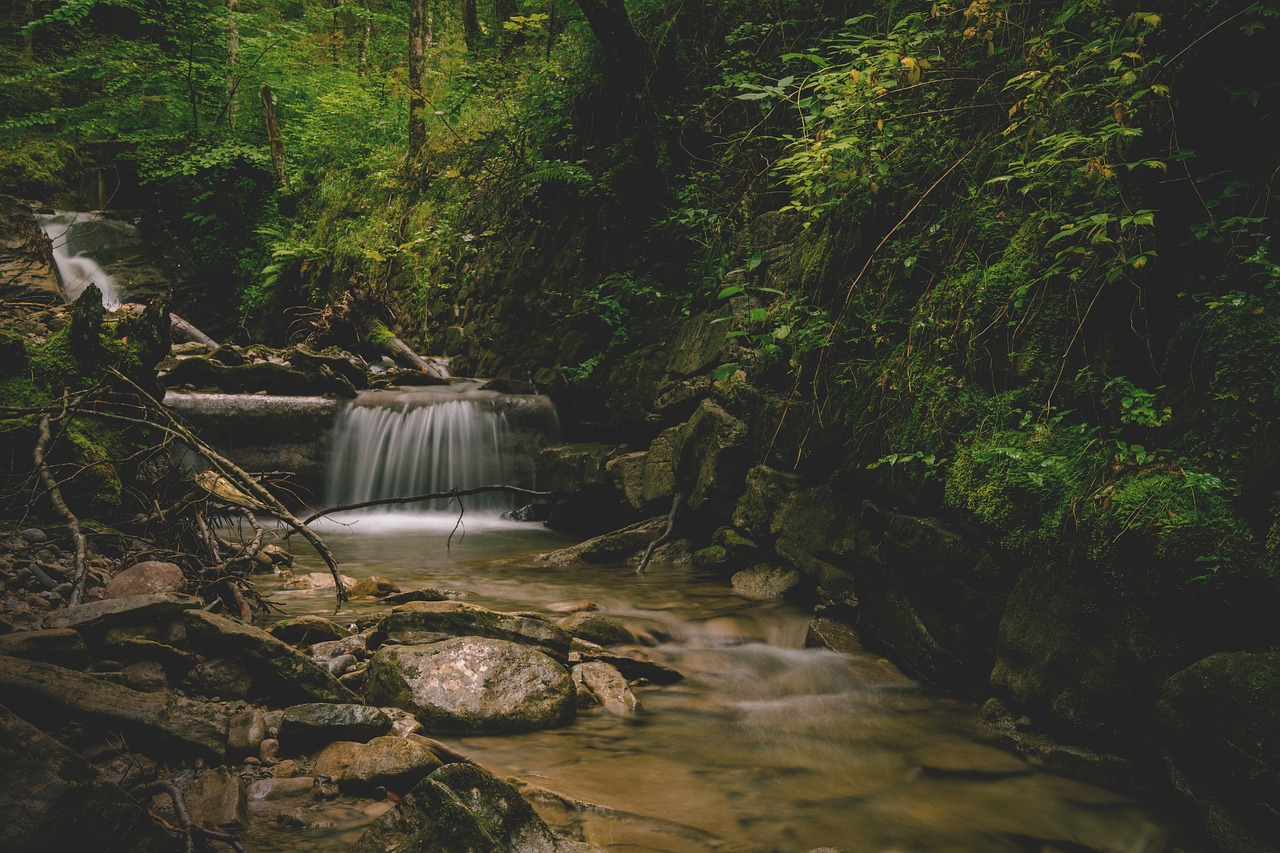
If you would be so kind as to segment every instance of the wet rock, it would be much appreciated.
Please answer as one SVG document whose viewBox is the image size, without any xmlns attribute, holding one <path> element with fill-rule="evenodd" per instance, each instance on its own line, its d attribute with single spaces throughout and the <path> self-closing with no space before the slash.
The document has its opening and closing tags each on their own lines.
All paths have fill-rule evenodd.
<svg viewBox="0 0 1280 853">
<path fill-rule="evenodd" d="M 246 797 L 251 804 L 257 801 L 277 801 L 289 799 L 309 798 L 313 792 L 316 780 L 308 775 L 288 778 L 271 778 L 256 780 L 246 785 Z"/>
<path fill-rule="evenodd" d="M 412 712 L 431 731 L 494 733 L 524 731 L 564 724 L 571 720 L 575 710 L 573 681 L 565 668 L 542 653 L 511 642 L 480 638 L 460 638 L 423 646 L 388 646 L 377 651 L 366 672 L 365 696 L 372 704 L 396 706 Z"/>
<path fill-rule="evenodd" d="M 352 704 L 309 703 L 292 706 L 285 709 L 278 736 L 282 747 L 289 754 L 307 752 L 334 741 L 356 741 L 363 743 L 373 738 L 386 734 L 391 730 L 392 722 L 380 709 L 366 705 Z"/>
<path fill-rule="evenodd" d="M 359 662 L 354 655 L 349 654 L 345 654 L 328 659 L 324 661 L 325 668 L 336 678 L 340 678 Z"/>
<path fill-rule="evenodd" d="M 849 625 L 834 619 L 818 616 L 811 620 L 805 639 L 805 647 L 810 648 L 825 648 L 841 653 L 850 654 L 861 652 L 863 648 L 855 630 Z"/>
<path fill-rule="evenodd" d="M 732 576 L 731 582 L 734 592 L 746 598 L 757 600 L 780 599 L 800 584 L 800 574 L 793 568 L 769 564 L 760 564 L 736 573 Z"/>
<path fill-rule="evenodd" d="M 232 716 L 229 721 L 227 744 L 228 755 L 233 758 L 249 755 L 261 755 L 261 746 L 266 737 L 267 731 L 266 718 L 259 709 L 250 709 Z"/>
<path fill-rule="evenodd" d="M 575 681 L 589 689 L 608 712 L 621 716 L 632 716 L 640 705 L 630 689 L 626 680 L 618 670 L 608 664 L 600 662 L 588 662 L 573 666 L 572 675 Z"/>
<path fill-rule="evenodd" d="M 579 544 L 538 556 L 539 560 L 555 565 L 567 565 L 582 562 L 591 564 L 632 560 L 637 560 L 650 543 L 661 536 L 666 526 L 666 516 L 652 518 L 587 540 Z"/>
<path fill-rule="evenodd" d="M 390 640 L 404 644 L 432 643 L 456 637 L 483 637 L 527 645 L 561 662 L 567 661 L 570 637 L 563 629 L 544 620 L 500 612 L 459 601 L 413 603 L 399 607 L 380 622 L 374 635 L 372 645 L 377 646 Z"/>
<path fill-rule="evenodd" d="M 424 731 L 422 724 L 409 712 L 402 709 L 388 706 L 381 709 L 392 722 L 392 728 L 390 734 L 401 737 L 411 734 L 418 734 Z"/>
<path fill-rule="evenodd" d="M 777 512 L 801 486 L 801 478 L 793 473 L 780 471 L 761 465 L 749 470 L 744 479 L 745 490 L 738 500 L 733 513 L 733 523 L 735 527 L 754 539 L 762 541 L 772 541 L 780 531 L 771 524 Z"/>
<path fill-rule="evenodd" d="M 314 643 L 309 650 L 312 657 L 318 661 L 327 660 L 346 655 L 350 655 L 360 659 L 367 657 L 368 651 L 367 647 L 369 635 L 365 633 L 349 635 L 341 639 Z"/>
<path fill-rule="evenodd" d="M 664 685 L 678 682 L 684 677 L 680 672 L 664 664 L 651 660 L 639 650 L 630 650 L 625 654 L 598 645 L 575 639 L 573 650 L 570 657 L 572 663 L 596 661 L 606 663 L 618 670 L 629 681 L 643 679 L 655 684 Z"/>
<path fill-rule="evenodd" d="M 116 598 L 90 602 L 59 610 L 47 616 L 44 621 L 44 628 L 71 628 L 90 638 L 100 636 L 113 626 L 150 624 L 161 625 L 175 615 L 201 607 L 204 603 L 197 597 L 171 593 Z"/>
<path fill-rule="evenodd" d="M 61 853 L 104 849 L 103 839 L 111 839 L 112 849 L 134 853 L 164 853 L 172 848 L 166 834 L 152 821 L 147 819 L 134 799 L 70 749 L 5 709 L 0 707 L 0 827 L 0 848 L 27 853 Z"/>
<path fill-rule="evenodd" d="M 165 670 L 159 662 L 151 660 L 142 660 L 128 665 L 121 671 L 124 677 L 124 682 L 127 687 L 141 692 L 154 693 L 168 690 L 169 686 Z"/>
<path fill-rule="evenodd" d="M 352 848 L 352 853 L 385 853 L 392 850 L 465 850 L 469 853 L 502 853 L 507 850 L 531 853 L 598 853 L 598 847 L 556 836 L 514 788 L 476 765 L 452 764 L 438 769 L 412 789 L 395 808 L 378 818 Z"/>
<path fill-rule="evenodd" d="M 546 605 L 545 609 L 549 611 L 569 614 L 596 611 L 599 609 L 597 604 L 591 601 L 585 600 L 575 601 L 558 602 Z"/>
<path fill-rule="evenodd" d="M 90 663 L 87 648 L 80 633 L 68 628 L 19 632 L 0 635 L 0 654 L 30 660 L 39 661 L 77 670 L 86 668 Z"/>
<path fill-rule="evenodd" d="M 300 763 L 293 759 L 286 759 L 281 761 L 272 769 L 272 778 L 292 778 L 309 775 L 307 769 Z"/>
<path fill-rule="evenodd" d="M 107 583 L 105 589 L 105 599 L 116 599 L 144 595 L 178 593 L 186 586 L 186 579 L 180 567 L 173 563 L 160 561 L 145 561 L 133 565 L 111 578 Z"/>
<path fill-rule="evenodd" d="M 1026 761 L 1002 749 L 970 741 L 950 741 L 931 745 L 908 754 L 909 759 L 932 775 L 983 779 L 1000 778 L 1031 773 L 1031 767 Z"/>
<path fill-rule="evenodd" d="M 1280 802 L 1280 653 L 1214 653 L 1165 680 L 1158 708 L 1164 730 L 1168 733 L 1166 756 L 1173 784 L 1199 811 L 1213 838 L 1225 851 L 1271 851 L 1280 835 L 1280 816 L 1275 808 Z"/>
<path fill-rule="evenodd" d="M 253 676 L 253 690 L 287 701 L 316 702 L 352 702 L 357 697 L 337 682 L 329 672 L 289 645 L 254 627 L 202 611 L 187 611 L 183 617 L 188 629 L 189 641 L 199 652 L 228 654 L 244 664 Z"/>
<path fill-rule="evenodd" d="M 561 621 L 560 626 L 575 637 L 605 646 L 626 644 L 635 642 L 636 638 L 625 626 L 610 617 L 590 612 L 578 612 Z"/>
<path fill-rule="evenodd" d="M 184 687 L 199 695 L 229 699 L 243 699 L 247 697 L 252 686 L 253 678 L 248 669 L 238 662 L 222 658 L 212 658 L 200 663 L 189 671 L 183 683 Z"/>
<path fill-rule="evenodd" d="M 282 584 L 282 588 L 288 590 L 334 590 L 336 585 L 333 576 L 327 572 L 312 572 L 285 578 Z M 355 579 L 341 574 L 342 583 L 344 591 L 350 591 L 356 584 Z"/>
<path fill-rule="evenodd" d="M 418 602 L 429 602 L 451 600 L 465 597 L 465 593 L 454 591 L 429 588 L 410 590 L 389 595 L 382 600 L 386 603 L 396 605 Z"/>
<path fill-rule="evenodd" d="M 216 710 L 181 702 L 170 694 L 147 694 L 106 682 L 92 676 L 43 663 L 0 657 L 0 693 L 11 710 L 29 719 L 39 720 L 44 727 L 74 721 L 90 731 L 123 735 L 131 747 L 149 755 L 172 753 L 218 759 L 223 755 L 226 740 L 227 722 Z"/>
<path fill-rule="evenodd" d="M 351 635 L 351 631 L 329 619 L 314 615 L 304 615 L 283 619 L 271 625 L 268 632 L 272 636 L 293 646 L 311 645 L 343 639 Z"/>
<path fill-rule="evenodd" d="M 397 791 L 406 791 L 442 764 L 439 758 L 425 745 L 412 738 L 381 736 L 364 743 L 341 741 L 331 743 L 315 756 L 313 766 L 316 773 L 334 779 L 344 793 L 363 793 L 382 787 Z"/>
<path fill-rule="evenodd" d="M 349 591 L 350 597 L 355 598 L 373 597 L 378 598 L 384 598 L 401 592 L 400 588 L 388 579 L 378 576 L 372 576 L 358 581 Z"/>
<path fill-rule="evenodd" d="M 264 738 L 259 747 L 259 756 L 260 760 L 264 766 L 273 766 L 280 763 L 278 756 L 279 750 L 279 742 L 274 738 Z"/>
<path fill-rule="evenodd" d="M 177 787 L 182 793 L 192 821 L 194 824 L 230 829 L 239 829 L 247 826 L 249 817 L 244 786 L 241 780 L 228 772 L 226 768 L 219 767 L 201 772 L 191 780 L 177 783 Z M 167 809 L 171 815 L 172 804 L 168 795 L 160 794 L 154 798 L 155 808 L 163 815 Z"/>
</svg>

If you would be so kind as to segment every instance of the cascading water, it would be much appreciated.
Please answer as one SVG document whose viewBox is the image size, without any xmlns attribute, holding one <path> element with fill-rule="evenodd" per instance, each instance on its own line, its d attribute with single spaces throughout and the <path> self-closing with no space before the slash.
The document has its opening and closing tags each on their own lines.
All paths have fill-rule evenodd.
<svg viewBox="0 0 1280 853">
<path fill-rule="evenodd" d="M 52 252 L 65 300 L 69 303 L 76 301 L 90 283 L 96 284 L 101 292 L 104 306 L 111 311 L 117 308 L 124 302 L 122 289 L 92 256 L 96 253 L 120 248 L 139 241 L 136 229 L 127 223 L 84 212 L 60 212 L 39 217 L 41 225 L 52 244 Z"/>
<path fill-rule="evenodd" d="M 337 417 L 330 441 L 331 446 L 326 481 L 326 500 L 331 505 L 440 492 L 489 485 L 536 486 L 534 456 L 545 441 L 554 441 L 558 431 L 553 407 L 547 397 L 502 394 L 480 390 L 478 382 L 466 382 L 397 392 L 365 392 Z M 518 502 L 508 494 L 495 492 L 467 497 L 466 511 L 494 514 L 513 509 Z M 446 510 L 447 499 L 409 506 L 407 511 Z"/>
</svg>

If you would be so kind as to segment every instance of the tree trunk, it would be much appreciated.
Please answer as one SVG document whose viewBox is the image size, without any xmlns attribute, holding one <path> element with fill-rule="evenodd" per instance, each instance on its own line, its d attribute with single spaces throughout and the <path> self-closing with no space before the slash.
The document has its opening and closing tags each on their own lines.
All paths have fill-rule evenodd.
<svg viewBox="0 0 1280 853">
<path fill-rule="evenodd" d="M 627 89 L 637 88 L 644 78 L 648 67 L 648 54 L 644 44 L 631 25 L 623 0 L 576 0 L 600 46 L 606 80 Z"/>
<path fill-rule="evenodd" d="M 496 30 L 502 30 L 502 24 L 518 14 L 518 10 L 516 0 L 493 0 L 494 26 Z"/>
<path fill-rule="evenodd" d="M 464 41 L 469 52 L 477 49 L 479 38 L 479 25 L 476 0 L 463 0 L 462 9 L 462 18 Z"/>
<path fill-rule="evenodd" d="M 363 76 L 368 74 L 368 60 L 372 31 L 372 19 L 369 15 L 369 5 L 368 0 L 363 0 L 361 7 L 365 13 L 362 24 L 362 31 L 358 57 L 358 73 Z"/>
<path fill-rule="evenodd" d="M 285 168 L 285 155 L 283 138 L 276 117 L 271 89 L 268 84 L 263 83 L 260 92 L 264 110 L 264 117 L 273 166 L 277 180 L 281 187 L 288 188 L 288 183 Z"/>
<path fill-rule="evenodd" d="M 237 112 L 236 105 L 236 94 L 238 86 L 236 76 L 239 67 L 240 53 L 240 34 L 236 17 L 239 7 L 239 0 L 226 0 L 226 6 L 228 14 L 228 27 L 226 53 L 227 69 L 225 84 L 227 103 L 226 113 L 228 128 L 234 130 Z"/>
<path fill-rule="evenodd" d="M 411 0 L 410 8 L 409 57 L 408 71 L 410 92 L 409 99 L 408 147 L 407 164 L 411 167 L 419 161 L 426 140 L 425 117 L 425 43 L 426 39 L 425 26 L 425 0 Z"/>
</svg>

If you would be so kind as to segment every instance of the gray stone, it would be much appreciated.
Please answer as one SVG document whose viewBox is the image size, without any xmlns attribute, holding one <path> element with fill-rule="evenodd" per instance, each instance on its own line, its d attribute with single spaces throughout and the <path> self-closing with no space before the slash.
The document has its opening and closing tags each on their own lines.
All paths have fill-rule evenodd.
<svg viewBox="0 0 1280 853">
<path fill-rule="evenodd" d="M 800 574 L 793 568 L 769 564 L 759 564 L 734 574 L 730 579 L 734 592 L 746 598 L 757 600 L 780 599 L 800 584 Z"/>
<path fill-rule="evenodd" d="M 575 681 L 589 689 L 607 711 L 619 716 L 634 715 L 640 704 L 630 689 L 626 680 L 618 670 L 608 664 L 601 662 L 585 662 L 573 667 L 572 674 Z"/>
<path fill-rule="evenodd" d="M 368 633 L 361 633 L 335 640 L 314 643 L 309 649 L 311 656 L 318 661 L 326 660 L 345 655 L 352 655 L 361 659 L 368 656 Z"/>
<path fill-rule="evenodd" d="M 141 660 L 128 665 L 121 671 L 124 676 L 126 686 L 141 692 L 153 693 L 167 690 L 169 686 L 165 670 L 159 662 L 151 660 Z"/>
<path fill-rule="evenodd" d="M 377 707 L 356 704 L 308 703 L 286 707 L 280 727 L 278 738 L 287 755 L 307 752 L 334 741 L 357 741 L 362 743 L 388 733 L 393 725 L 391 719 Z"/>
<path fill-rule="evenodd" d="M 366 672 L 365 696 L 371 703 L 399 707 L 412 712 L 429 730 L 494 733 L 524 731 L 564 724 L 571 720 L 575 711 L 573 680 L 563 666 L 542 653 L 511 642 L 481 638 L 460 638 L 424 646 L 387 646 L 376 652 Z"/>
<path fill-rule="evenodd" d="M 310 798 L 315 788 L 315 777 L 305 776 L 286 778 L 271 778 L 255 780 L 246 786 L 246 796 L 250 803 L 257 801 L 277 801 L 287 799 Z"/>
<path fill-rule="evenodd" d="M 233 758 L 261 754 L 261 745 L 266 737 L 267 731 L 266 719 L 261 711 L 255 708 L 236 714 L 230 718 L 228 730 L 227 749 L 228 755 Z"/>
<path fill-rule="evenodd" d="M 39 720 L 43 726 L 73 721 L 91 731 L 123 735 L 132 748 L 149 755 L 175 754 L 220 759 L 225 749 L 227 722 L 216 710 L 202 706 L 197 709 L 168 694 L 146 694 L 100 680 L 92 676 L 43 663 L 5 657 L 0 659 L 0 693 L 9 709 L 29 719 Z"/>
<path fill-rule="evenodd" d="M 107 583 L 105 589 L 105 599 L 114 599 L 145 595 L 175 593 L 181 592 L 186 585 L 187 581 L 180 567 L 173 563 L 161 561 L 145 561 L 133 565 L 112 577 Z"/>
<path fill-rule="evenodd" d="M 168 593 L 99 600 L 61 609 L 45 617 L 44 628 L 71 628 L 85 635 L 97 636 L 114 626 L 145 624 L 163 625 L 169 618 L 182 612 L 200 608 L 204 604 L 198 597 Z"/>
<path fill-rule="evenodd" d="M 346 654 L 331 658 L 324 661 L 325 668 L 336 678 L 341 678 L 350 668 L 358 663 L 357 658 L 353 655 L 349 654 Z"/>
<path fill-rule="evenodd" d="M 424 644 L 459 637 L 482 637 L 512 642 L 532 647 L 561 662 L 567 661 L 570 637 L 566 631 L 547 621 L 522 615 L 504 613 L 456 601 L 412 603 L 400 606 L 379 623 L 372 642 L 376 646 L 390 640 L 404 644 Z"/>
<path fill-rule="evenodd" d="M 30 544 L 40 544 L 48 541 L 48 536 L 44 531 L 38 528 L 31 527 L 20 530 L 18 535 Z"/>
<path fill-rule="evenodd" d="M 472 853 L 505 853 L 510 850 L 525 853 L 602 853 L 599 849 L 587 844 L 563 838 L 552 832 L 516 789 L 476 765 L 459 763 L 447 765 L 437 770 L 413 788 L 395 808 L 378 818 L 352 848 L 352 853 L 383 853 L 412 850 L 454 850 Z"/>
<path fill-rule="evenodd" d="M 5 709 L 0 707 L 0 827 L 0 849 L 30 853 L 62 853 L 105 849 L 104 839 L 111 839 L 112 849 L 134 853 L 164 853 L 172 849 L 166 833 L 145 816 L 135 800 L 70 749 Z"/>
<path fill-rule="evenodd" d="M 354 702 L 356 696 L 336 681 L 329 672 L 289 645 L 254 627 L 202 611 L 187 611 L 184 616 L 191 645 L 199 651 L 232 656 L 244 664 L 253 675 L 253 690 L 285 701 L 304 702 Z"/>
<path fill-rule="evenodd" d="M 246 698 L 249 694 L 253 681 L 253 677 L 247 668 L 239 662 L 222 658 L 212 658 L 200 663 L 188 672 L 183 683 L 184 687 L 200 695 L 220 698 L 225 700 Z"/>
<path fill-rule="evenodd" d="M 351 636 L 351 631 L 329 619 L 314 615 L 303 615 L 283 619 L 271 625 L 267 632 L 272 636 L 293 646 L 309 646 L 323 642 L 331 642 Z"/>
<path fill-rule="evenodd" d="M 90 662 L 87 648 L 81 634 L 68 628 L 17 632 L 0 635 L 0 655 L 4 655 L 48 663 L 72 669 L 85 669 Z"/>
<path fill-rule="evenodd" d="M 610 617 L 591 612 L 580 612 L 573 614 L 561 621 L 560 626 L 575 637 L 605 646 L 626 644 L 635 642 L 635 636 L 623 625 Z"/>
<path fill-rule="evenodd" d="M 364 743 L 341 741 L 331 743 L 316 755 L 312 765 L 316 773 L 334 779 L 342 791 L 352 793 L 368 792 L 377 787 L 383 787 L 396 791 L 407 791 L 436 768 L 440 767 L 442 762 L 428 747 L 416 739 L 391 736 L 381 736 Z"/>
<path fill-rule="evenodd" d="M 608 664 L 618 670 L 628 682 L 643 679 L 655 684 L 664 685 L 678 682 L 684 677 L 680 672 L 664 664 L 651 660 L 639 650 L 628 650 L 624 653 L 580 640 L 575 640 L 574 650 L 571 654 L 571 661 L 576 663 L 597 661 Z"/>
<path fill-rule="evenodd" d="M 327 572 L 314 572 L 300 575 L 286 576 L 282 584 L 282 588 L 288 590 L 311 590 L 315 591 L 334 590 L 336 585 L 332 574 Z M 343 584 L 344 591 L 349 591 L 356 583 L 355 579 L 342 575 L 341 579 Z"/>
</svg>

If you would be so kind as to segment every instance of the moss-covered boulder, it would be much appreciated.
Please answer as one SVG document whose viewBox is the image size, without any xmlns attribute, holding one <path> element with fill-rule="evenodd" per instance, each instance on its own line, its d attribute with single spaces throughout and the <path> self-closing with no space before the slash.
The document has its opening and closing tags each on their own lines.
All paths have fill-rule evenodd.
<svg viewBox="0 0 1280 853">
<path fill-rule="evenodd" d="M 1233 853 L 1258 853 L 1275 850 L 1275 841 L 1280 838 L 1280 653 L 1214 653 L 1165 680 L 1157 710 L 1167 736 L 1165 755 L 1173 783 L 1196 807 L 1220 848 Z"/>
</svg>

